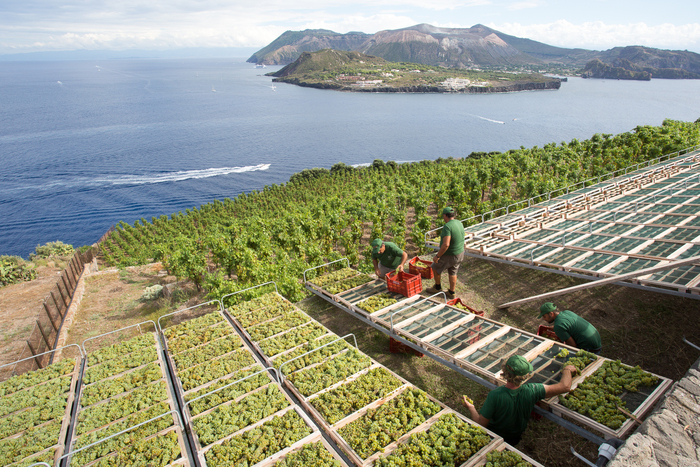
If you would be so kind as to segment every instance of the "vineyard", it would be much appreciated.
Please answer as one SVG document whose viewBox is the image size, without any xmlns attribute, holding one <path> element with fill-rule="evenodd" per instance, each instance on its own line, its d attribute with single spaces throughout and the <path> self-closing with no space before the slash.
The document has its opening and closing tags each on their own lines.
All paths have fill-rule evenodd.
<svg viewBox="0 0 700 467">
<path fill-rule="evenodd" d="M 278 282 L 282 294 L 294 302 L 304 297 L 304 290 L 298 279 L 306 268 L 345 256 L 363 272 L 372 272 L 369 241 L 373 238 L 386 236 L 400 246 L 416 251 L 423 248 L 424 234 L 441 223 L 434 214 L 436 207 L 450 205 L 456 208 L 459 218 L 463 219 L 530 198 L 573 184 L 700 143 L 700 125 L 666 120 L 660 127 L 641 126 L 628 133 L 616 135 L 595 135 L 588 140 L 517 149 L 503 153 L 475 154 L 463 159 L 450 158 L 402 164 L 375 162 L 370 168 L 357 169 L 337 163 L 331 170 L 315 169 L 295 174 L 288 184 L 267 186 L 263 189 L 231 199 L 220 200 L 168 216 L 136 221 L 134 225 L 120 223 L 101 245 L 105 260 L 112 265 L 126 266 L 161 261 L 172 274 L 188 278 L 208 291 L 213 299 L 270 280 Z M 341 287 L 355 287 L 360 277 Z"/>
</svg>

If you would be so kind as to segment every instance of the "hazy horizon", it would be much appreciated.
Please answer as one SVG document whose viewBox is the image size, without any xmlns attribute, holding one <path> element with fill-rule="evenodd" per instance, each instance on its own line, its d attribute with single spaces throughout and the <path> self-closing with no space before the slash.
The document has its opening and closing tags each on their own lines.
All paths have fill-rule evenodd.
<svg viewBox="0 0 700 467">
<path fill-rule="evenodd" d="M 468 28 L 476 24 L 482 24 L 506 34 L 529 39 L 560 47 L 605 50 L 618 46 L 639 45 L 663 49 L 700 51 L 700 7 L 696 1 L 680 0 L 665 3 L 662 8 L 648 0 L 592 0 L 588 2 L 548 2 L 544 0 L 401 0 L 358 0 L 353 2 L 335 1 L 301 0 L 292 4 L 278 0 L 263 0 L 256 2 L 204 0 L 156 0 L 152 2 L 110 2 L 99 0 L 87 2 L 47 0 L 28 2 L 24 0 L 7 0 L 0 3 L 0 55 L 23 53 L 84 50 L 168 50 L 222 48 L 262 48 L 287 30 L 326 29 L 341 33 L 360 31 L 368 34 L 426 23 L 437 27 Z"/>
</svg>

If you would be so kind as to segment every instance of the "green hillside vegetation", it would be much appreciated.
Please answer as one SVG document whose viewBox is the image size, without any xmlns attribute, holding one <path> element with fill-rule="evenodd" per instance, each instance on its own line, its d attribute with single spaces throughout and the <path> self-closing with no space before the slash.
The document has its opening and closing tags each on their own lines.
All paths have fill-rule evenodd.
<svg viewBox="0 0 700 467">
<path fill-rule="evenodd" d="M 262 190 L 239 194 L 236 198 L 220 200 L 168 216 L 140 220 L 131 225 L 122 222 L 100 246 L 109 265 L 127 266 L 160 261 L 174 274 L 188 278 L 217 298 L 227 293 L 272 280 L 276 281 L 282 294 L 295 302 L 306 296 L 300 280 L 305 269 L 346 256 L 363 271 L 372 271 L 369 243 L 375 236 L 390 239 L 415 254 L 423 247 L 425 232 L 442 224 L 437 219 L 436 210 L 446 205 L 454 206 L 461 220 L 594 177 L 671 153 L 700 143 L 700 119 L 694 123 L 667 120 L 660 126 L 639 126 L 630 132 L 617 135 L 597 134 L 587 140 L 547 144 L 543 147 L 521 148 L 501 153 L 478 153 L 459 159 L 450 157 L 403 164 L 378 160 L 366 168 L 354 168 L 338 162 L 329 170 L 324 168 L 308 169 L 294 175 L 287 184 L 266 186 Z"/>
<path fill-rule="evenodd" d="M 473 87 L 505 86 L 515 83 L 545 83 L 558 81 L 539 74 L 514 73 L 491 71 L 479 71 L 460 69 L 452 69 L 415 63 L 399 62 L 390 62 L 378 57 L 354 52 L 327 49 L 312 53 L 304 52 L 296 61 L 269 75 L 275 77 L 274 81 L 321 88 L 351 90 L 353 83 L 380 81 L 382 82 L 373 86 L 405 89 L 421 87 L 437 91 L 447 79 L 468 79 Z"/>
<path fill-rule="evenodd" d="M 581 73 L 581 77 L 588 78 L 613 79 L 626 80 L 645 80 L 647 81 L 651 79 L 651 75 L 649 72 L 632 70 L 619 66 L 609 65 L 604 63 L 599 59 L 595 59 L 588 63 Z"/>
</svg>

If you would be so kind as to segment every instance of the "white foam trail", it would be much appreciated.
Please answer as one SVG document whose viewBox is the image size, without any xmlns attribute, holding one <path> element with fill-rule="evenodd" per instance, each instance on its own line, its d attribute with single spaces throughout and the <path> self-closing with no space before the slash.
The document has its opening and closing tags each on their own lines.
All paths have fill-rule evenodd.
<svg viewBox="0 0 700 467">
<path fill-rule="evenodd" d="M 62 86 L 64 84 L 60 81 L 61 80 L 57 81 L 57 84 Z"/>
<path fill-rule="evenodd" d="M 134 175 L 119 177 L 102 179 L 97 181 L 108 184 L 117 185 L 131 184 L 129 185 L 150 184 L 181 181 L 191 179 L 199 179 L 239 173 L 268 170 L 271 164 L 259 164 L 254 166 L 213 168 L 197 170 L 171 172 L 157 175 Z"/>
<path fill-rule="evenodd" d="M 487 121 L 500 124 L 505 124 L 505 122 L 487 118 L 486 117 L 476 116 L 478 118 Z"/>
</svg>

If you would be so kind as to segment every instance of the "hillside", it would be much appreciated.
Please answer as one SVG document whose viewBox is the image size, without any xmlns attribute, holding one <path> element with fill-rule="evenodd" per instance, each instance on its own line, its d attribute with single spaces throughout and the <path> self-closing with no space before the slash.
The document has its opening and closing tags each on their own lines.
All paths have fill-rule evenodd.
<svg viewBox="0 0 700 467">
<path fill-rule="evenodd" d="M 370 35 L 358 32 L 343 34 L 336 33 L 332 31 L 319 29 L 313 30 L 308 29 L 303 31 L 287 31 L 272 42 L 252 55 L 247 61 L 253 63 L 272 65 L 288 64 L 294 61 L 304 52 L 313 52 L 328 48 L 348 51 L 357 49 Z"/>
<path fill-rule="evenodd" d="M 619 74 L 632 76 L 636 73 L 645 72 L 656 78 L 683 79 L 694 79 L 700 77 L 700 54 L 686 51 L 670 51 L 638 46 L 618 47 L 605 51 L 596 51 L 577 48 L 572 49 L 556 47 L 529 39 L 512 36 L 479 24 L 469 28 L 439 28 L 424 23 L 407 28 L 381 31 L 374 34 L 356 32 L 341 34 L 326 30 L 287 31 L 274 41 L 251 56 L 248 62 L 276 65 L 286 65 L 292 63 L 304 52 L 313 52 L 328 48 L 344 51 L 355 51 L 397 62 L 409 62 L 453 68 L 497 68 L 520 69 L 524 67 L 551 69 L 563 68 L 573 71 L 596 59 L 611 67 L 622 68 L 634 73 L 614 72 Z"/>
<path fill-rule="evenodd" d="M 621 80 L 645 80 L 647 81 L 651 79 L 651 73 L 644 71 L 631 69 L 630 63 L 621 63 L 618 61 L 613 65 L 604 64 L 600 59 L 594 59 L 588 63 L 581 73 L 582 78 L 616 79 Z M 623 64 L 628 66 L 629 68 L 622 66 L 615 66 L 615 64 Z"/>
<path fill-rule="evenodd" d="M 669 51 L 637 46 L 617 47 L 600 53 L 599 57 L 602 62 L 611 66 L 624 69 L 633 72 L 642 72 L 650 74 L 652 78 L 677 79 L 700 79 L 700 54 L 686 51 Z"/>
<path fill-rule="evenodd" d="M 303 52 L 297 60 L 278 71 L 267 75 L 276 77 L 272 81 L 326 89 L 360 92 L 464 92 L 468 93 L 499 92 L 508 92 L 545 89 L 558 89 L 562 83 L 559 79 L 546 77 L 539 74 L 517 74 L 501 72 L 490 72 L 438 67 L 402 62 L 389 62 L 381 58 L 356 52 L 325 49 L 317 52 Z"/>
</svg>

